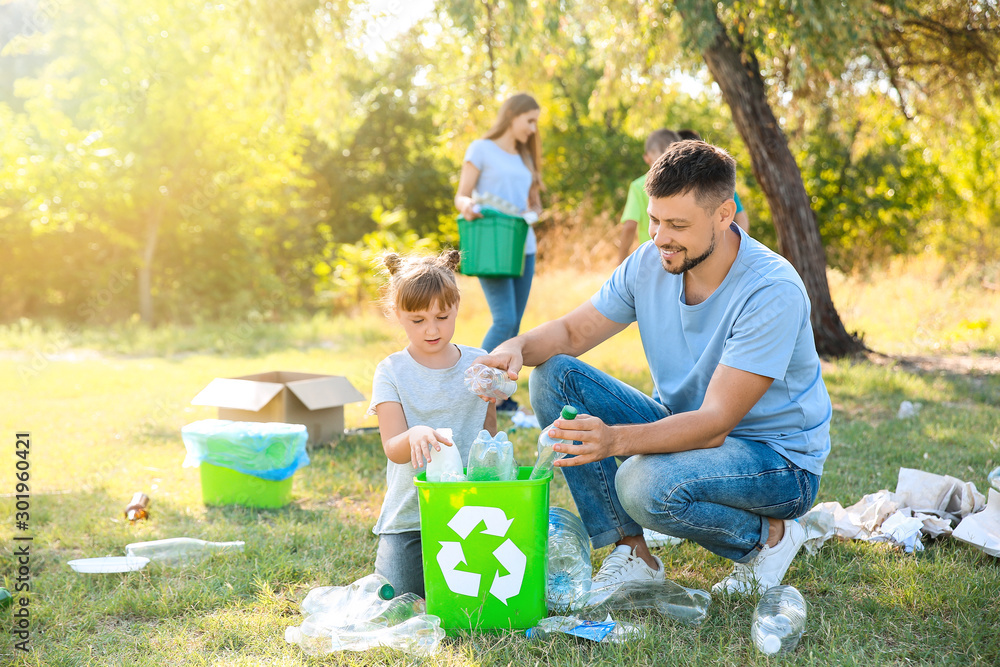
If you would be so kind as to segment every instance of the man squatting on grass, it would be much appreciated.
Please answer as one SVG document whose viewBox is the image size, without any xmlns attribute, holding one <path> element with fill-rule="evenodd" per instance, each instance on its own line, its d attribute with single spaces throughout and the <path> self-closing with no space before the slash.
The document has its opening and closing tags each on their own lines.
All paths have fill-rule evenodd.
<svg viewBox="0 0 1000 667">
<path fill-rule="evenodd" d="M 549 435 L 576 442 L 555 448 L 572 456 L 558 461 L 595 548 L 616 544 L 593 581 L 595 588 L 628 580 L 663 580 L 663 564 L 647 550 L 641 527 L 684 538 L 735 562 L 732 573 L 711 588 L 716 593 L 754 593 L 779 584 L 803 541 L 804 530 L 793 520 L 813 506 L 830 443 L 831 404 L 823 381 L 810 322 L 810 304 L 803 284 L 791 265 L 734 225 L 735 162 L 723 149 L 692 140 L 675 143 L 653 164 L 647 183 L 650 240 L 629 256 L 592 298 L 568 314 L 507 341 L 478 361 L 506 370 L 514 378 L 524 365 L 537 366 L 529 382 L 531 403 L 542 425 L 557 420 L 562 404 L 576 405 L 582 414 L 574 420 L 558 420 Z M 652 398 L 576 358 L 636 322 L 655 389 Z"/>
</svg>

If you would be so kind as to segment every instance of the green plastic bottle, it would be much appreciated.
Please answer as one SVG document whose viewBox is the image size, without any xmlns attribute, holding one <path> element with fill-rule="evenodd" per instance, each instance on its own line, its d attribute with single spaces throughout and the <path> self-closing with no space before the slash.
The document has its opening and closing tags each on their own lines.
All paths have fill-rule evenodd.
<svg viewBox="0 0 1000 667">
<path fill-rule="evenodd" d="M 12 595 L 6 588 L 0 587 L 0 609 L 3 609 L 13 604 L 14 599 Z"/>
</svg>

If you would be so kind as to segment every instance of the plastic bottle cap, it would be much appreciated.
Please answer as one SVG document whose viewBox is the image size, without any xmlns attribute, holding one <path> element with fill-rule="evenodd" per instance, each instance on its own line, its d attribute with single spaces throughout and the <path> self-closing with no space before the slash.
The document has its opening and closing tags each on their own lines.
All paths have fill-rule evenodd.
<svg viewBox="0 0 1000 667">
<path fill-rule="evenodd" d="M 761 649 L 764 654 L 772 655 L 778 652 L 781 647 L 781 642 L 780 638 L 771 634 L 763 636 L 761 643 Z"/>
<path fill-rule="evenodd" d="M 390 584 L 385 584 L 379 588 L 378 593 L 379 598 L 383 600 L 391 600 L 395 595 L 394 587 Z"/>
<path fill-rule="evenodd" d="M 561 415 L 562 419 L 572 420 L 576 418 L 578 414 L 578 410 L 574 407 L 569 405 L 567 405 L 562 408 Z"/>
</svg>

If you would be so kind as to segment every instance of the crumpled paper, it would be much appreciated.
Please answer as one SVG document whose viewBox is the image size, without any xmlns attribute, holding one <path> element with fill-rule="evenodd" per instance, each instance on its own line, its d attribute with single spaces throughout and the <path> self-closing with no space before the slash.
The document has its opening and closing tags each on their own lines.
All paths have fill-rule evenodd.
<svg viewBox="0 0 1000 667">
<path fill-rule="evenodd" d="M 884 541 L 892 543 L 902 547 L 907 554 L 916 551 L 922 551 L 924 547 L 920 540 L 923 523 L 921 519 L 909 516 L 911 511 L 907 508 L 896 512 L 882 522 L 877 531 L 868 540 L 874 542 Z"/>
<path fill-rule="evenodd" d="M 922 537 L 934 538 L 952 533 L 952 527 L 983 511 L 985 498 L 972 482 L 965 482 L 953 477 L 900 467 L 895 493 L 884 489 L 865 496 L 855 504 L 845 508 L 838 502 L 819 503 L 808 513 L 798 520 L 806 532 L 805 550 L 810 554 L 816 553 L 826 541 L 834 537 L 849 540 L 853 539 L 894 544 L 908 553 L 923 550 Z M 997 500 L 994 519 L 1000 520 L 1000 500 Z M 974 532 L 975 539 L 979 540 L 978 546 L 982 546 L 984 539 L 978 532 Z M 992 525 L 988 516 L 984 525 L 988 534 Z M 992 534 L 1000 542 L 1000 530 Z M 980 525 L 979 519 L 972 526 Z"/>
<path fill-rule="evenodd" d="M 918 414 L 922 406 L 922 403 L 913 403 L 907 400 L 901 402 L 897 415 L 897 419 L 906 419 L 914 417 Z"/>
<path fill-rule="evenodd" d="M 986 553 L 995 557 L 1000 557 L 1000 492 L 990 488 L 988 501 L 984 510 L 966 517 L 952 533 L 953 537 L 982 549 Z"/>
</svg>

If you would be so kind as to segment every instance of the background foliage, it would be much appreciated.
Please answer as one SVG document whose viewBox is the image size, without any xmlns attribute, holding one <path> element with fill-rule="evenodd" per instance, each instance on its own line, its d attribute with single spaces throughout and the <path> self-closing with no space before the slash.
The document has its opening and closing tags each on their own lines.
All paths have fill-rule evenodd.
<svg viewBox="0 0 1000 667">
<path fill-rule="evenodd" d="M 375 280 L 368 265 L 373 248 L 457 244 L 452 201 L 463 151 L 490 123 L 502 98 L 527 89 L 541 102 L 547 239 L 557 225 L 612 234 L 629 181 L 643 172 L 642 141 L 653 128 L 690 126 L 733 153 L 742 167 L 738 189 L 750 213 L 754 236 L 775 247 L 767 207 L 749 172 L 749 160 L 716 89 L 685 45 L 697 36 L 684 33 L 672 8 L 629 2 L 442 2 L 412 25 L 399 22 L 400 4 L 353 1 L 267 3 L 255 0 L 203 5 L 182 0 L 153 0 L 140 6 L 108 0 L 20 0 L 0 6 L 0 197 L 0 321 L 28 317 L 94 324 L 135 319 L 185 322 L 349 308 L 369 295 Z M 943 96 L 939 79 L 910 72 L 922 88 L 866 75 L 865 60 L 880 53 L 840 45 L 871 44 L 875 21 L 859 1 L 835 10 L 819 2 L 722 3 L 720 11 L 760 53 L 773 104 L 801 167 L 833 268 L 861 272 L 894 257 L 933 249 L 954 263 L 979 262 L 984 277 L 993 276 L 1000 244 L 1000 119 L 987 86 L 953 71 L 965 92 Z M 905 23 L 908 3 L 885 3 L 886 16 Z M 904 44 L 883 43 L 881 55 L 902 60 Z M 803 41 L 827 45 L 803 54 Z M 968 25 L 979 25 L 973 4 Z M 567 260 L 549 251 L 544 261 Z M 941 57 L 926 43 L 928 59 Z"/>
</svg>

